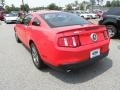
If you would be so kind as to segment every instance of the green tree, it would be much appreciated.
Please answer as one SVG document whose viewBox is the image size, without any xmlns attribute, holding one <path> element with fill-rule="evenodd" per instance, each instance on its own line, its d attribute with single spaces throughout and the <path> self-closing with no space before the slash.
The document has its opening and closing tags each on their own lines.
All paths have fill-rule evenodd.
<svg viewBox="0 0 120 90">
<path fill-rule="evenodd" d="M 24 7 L 25 8 L 23 4 L 22 6 L 21 4 L 20 9 L 24 11 Z"/>
<path fill-rule="evenodd" d="M 14 11 L 19 11 L 21 9 L 19 7 L 15 7 Z"/>
<path fill-rule="evenodd" d="M 112 8 L 113 7 L 116 7 L 116 0 L 113 0 L 111 3 Z"/>
<path fill-rule="evenodd" d="M 114 7 L 120 7 L 120 0 L 114 0 L 111 2 L 111 6 Z"/>
<path fill-rule="evenodd" d="M 10 6 L 6 5 L 5 8 L 5 12 L 10 13 L 12 9 L 11 8 Z"/>
<path fill-rule="evenodd" d="M 70 4 L 67 6 L 72 6 L 72 8 L 76 9 L 74 10 L 79 10 L 79 4 L 78 0 L 75 0 L 77 1 L 73 1 L 75 2 Z"/>
<path fill-rule="evenodd" d="M 119 7 L 120 5 L 120 0 L 117 0 L 116 3 L 117 7 Z"/>
<path fill-rule="evenodd" d="M 28 4 L 24 4 L 26 5 L 22 5 L 20 6 L 21 10 L 28 12 L 29 12 L 30 9 Z"/>
<path fill-rule="evenodd" d="M 59 10 L 59 7 L 54 3 L 49 4 L 47 7 L 49 10 Z"/>
<path fill-rule="evenodd" d="M 66 5 L 66 10 L 73 10 L 72 6 L 73 5 L 70 4 Z"/>
<path fill-rule="evenodd" d="M 76 0 L 75 3 L 76 8 L 79 4 L 80 3 Z"/>
<path fill-rule="evenodd" d="M 81 3 L 80 6 L 80 10 L 84 10 L 84 3 Z"/>
<path fill-rule="evenodd" d="M 80 10 L 85 10 L 89 8 L 90 5 L 91 7 L 91 3 L 86 1 L 83 1 L 83 2 L 79 4 L 80 8 Z"/>
<path fill-rule="evenodd" d="M 16 8 L 13 3 L 11 6 L 12 11 L 15 11 L 15 7 Z"/>
<path fill-rule="evenodd" d="M 109 1 L 107 1 L 105 6 L 107 7 L 111 7 L 111 2 Z"/>
<path fill-rule="evenodd" d="M 5 12 L 10 13 L 12 11 L 19 11 L 21 9 L 19 7 L 15 7 L 13 4 L 10 6 L 6 5 L 5 8 Z"/>
<path fill-rule="evenodd" d="M 25 11 L 28 12 L 29 12 L 30 9 L 28 4 L 25 4 L 24 7 L 25 7 Z"/>
</svg>

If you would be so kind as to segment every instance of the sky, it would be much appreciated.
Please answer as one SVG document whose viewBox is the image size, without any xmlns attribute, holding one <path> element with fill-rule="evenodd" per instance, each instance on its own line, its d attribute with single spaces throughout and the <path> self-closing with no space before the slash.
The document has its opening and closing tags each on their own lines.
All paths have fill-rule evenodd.
<svg viewBox="0 0 120 90">
<path fill-rule="evenodd" d="M 51 3 L 54 3 L 62 7 L 64 7 L 66 4 L 74 2 L 76 0 L 24 0 L 25 3 L 29 4 L 30 7 L 35 7 L 46 6 Z M 18 7 L 22 4 L 22 0 L 5 0 L 5 2 L 8 6 L 9 5 L 13 4 Z M 78 0 L 79 2 L 86 1 L 90 1 L 88 0 Z M 106 0 L 103 1 L 105 2 Z"/>
</svg>

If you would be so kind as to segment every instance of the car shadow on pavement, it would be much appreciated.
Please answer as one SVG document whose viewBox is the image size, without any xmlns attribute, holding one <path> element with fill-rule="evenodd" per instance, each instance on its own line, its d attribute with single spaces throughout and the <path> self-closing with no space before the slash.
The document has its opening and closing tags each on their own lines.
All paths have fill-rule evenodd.
<svg viewBox="0 0 120 90">
<path fill-rule="evenodd" d="M 96 63 L 80 69 L 78 70 L 67 73 L 68 72 L 64 73 L 66 72 L 61 72 L 53 70 L 48 68 L 46 72 L 49 72 L 50 74 L 58 79 L 59 79 L 64 82 L 67 83 L 73 84 L 86 82 L 92 79 L 96 78 L 96 77 L 101 75 L 111 68 L 113 64 L 112 60 L 108 58 L 104 58 L 103 60 Z"/>
<path fill-rule="evenodd" d="M 79 69 L 77 70 L 72 71 L 68 73 L 67 72 L 63 72 L 57 71 L 48 67 L 44 68 L 46 69 L 40 70 L 44 73 L 49 72 L 50 74 L 51 75 L 55 77 L 55 78 L 60 80 L 66 83 L 73 84 L 79 83 L 83 83 L 95 78 L 98 76 L 102 75 L 104 73 L 111 68 L 112 68 L 113 63 L 111 59 L 108 57 L 107 57 L 102 60 L 95 63 Z M 28 50 L 29 53 L 30 51 L 26 46 L 25 49 Z M 23 46 L 25 46 L 24 43 Z"/>
<path fill-rule="evenodd" d="M 62 81 L 66 83 L 73 84 L 79 83 L 83 83 L 95 78 L 98 76 L 102 75 L 104 73 L 111 68 L 112 68 L 113 62 L 112 63 L 113 59 L 112 61 L 109 57 L 107 57 L 102 60 L 95 63 L 79 69 L 74 71 L 68 72 L 70 73 L 57 71 L 56 70 L 49 68 L 51 67 L 46 67 L 45 69 L 41 70 L 43 73 L 49 72 L 50 74 L 51 75 Z M 24 48 L 29 51 L 27 52 L 30 52 L 30 48 L 29 50 L 24 44 L 22 45 L 26 47 Z"/>
</svg>

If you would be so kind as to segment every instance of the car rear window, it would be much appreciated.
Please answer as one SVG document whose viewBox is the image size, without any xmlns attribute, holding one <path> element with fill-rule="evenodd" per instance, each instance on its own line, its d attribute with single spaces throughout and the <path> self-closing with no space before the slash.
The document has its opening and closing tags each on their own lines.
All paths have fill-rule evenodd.
<svg viewBox="0 0 120 90">
<path fill-rule="evenodd" d="M 120 15 L 120 7 L 114 7 L 116 8 L 112 8 L 108 10 L 108 11 L 103 14 L 106 15 Z"/>
<path fill-rule="evenodd" d="M 58 27 L 68 26 L 77 25 L 83 25 L 91 23 L 90 22 L 84 19 L 79 16 L 69 13 L 65 12 L 56 12 L 52 13 L 48 13 L 39 15 L 46 21 L 49 26 L 53 28 Z"/>
</svg>

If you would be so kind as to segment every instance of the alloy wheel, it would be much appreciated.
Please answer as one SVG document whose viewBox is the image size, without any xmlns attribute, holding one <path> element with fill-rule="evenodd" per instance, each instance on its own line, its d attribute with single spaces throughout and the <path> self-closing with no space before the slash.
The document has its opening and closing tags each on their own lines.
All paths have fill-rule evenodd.
<svg viewBox="0 0 120 90">
<path fill-rule="evenodd" d="M 108 25 L 107 28 L 110 38 L 116 37 L 115 36 L 117 32 L 116 28 L 112 25 Z"/>
</svg>

